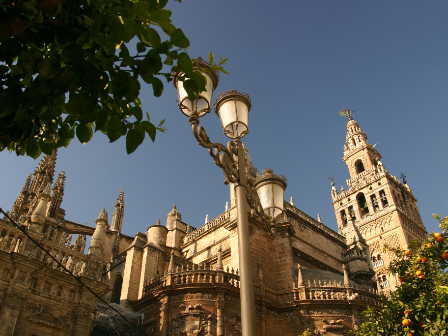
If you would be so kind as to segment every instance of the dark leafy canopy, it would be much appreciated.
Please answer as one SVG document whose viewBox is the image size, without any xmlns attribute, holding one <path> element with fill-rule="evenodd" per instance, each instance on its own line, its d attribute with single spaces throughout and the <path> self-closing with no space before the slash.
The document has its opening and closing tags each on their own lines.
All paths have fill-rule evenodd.
<svg viewBox="0 0 448 336">
<path fill-rule="evenodd" d="M 388 251 L 394 259 L 390 266 L 389 271 L 401 284 L 396 291 L 392 292 L 390 297 L 381 297 L 381 309 L 370 308 L 364 314 L 369 318 L 369 322 L 363 323 L 359 330 L 352 333 L 361 336 L 406 336 L 429 335 L 439 336 L 448 335 L 448 275 L 446 271 L 448 267 L 448 217 L 442 218 L 438 215 L 433 215 L 439 221 L 440 233 L 432 233 L 422 245 L 414 241 L 407 252 L 393 248 Z"/>
<path fill-rule="evenodd" d="M 75 136 L 83 143 L 88 142 L 96 130 L 106 134 L 112 143 L 126 134 L 126 151 L 131 154 L 143 141 L 147 132 L 153 142 L 157 131 L 164 132 L 163 119 L 157 126 L 151 122 L 148 113 L 144 115 L 139 97 L 140 89 L 139 78 L 153 87 L 154 96 L 159 97 L 163 91 L 163 77 L 169 82 L 171 72 L 183 72 L 189 76 L 187 90 L 190 98 L 195 98 L 197 93 L 205 89 L 205 80 L 199 71 L 193 71 L 191 59 L 183 49 L 189 47 L 189 41 L 182 31 L 170 22 L 171 12 L 164 8 L 168 0 L 40 0 L 24 1 L 0 0 L 0 95 L 0 151 L 7 150 L 36 158 L 43 152 L 48 154 L 58 147 L 66 147 Z M 138 36 L 137 55 L 131 55 L 126 44 Z M 225 72 L 221 66 L 227 60 L 223 60 L 217 65 L 213 63 L 213 53 L 209 58 L 214 70 Z M 168 38 L 164 42 L 159 34 L 162 30 Z M 164 64 L 168 66 L 169 71 L 161 72 Z"/>
</svg>

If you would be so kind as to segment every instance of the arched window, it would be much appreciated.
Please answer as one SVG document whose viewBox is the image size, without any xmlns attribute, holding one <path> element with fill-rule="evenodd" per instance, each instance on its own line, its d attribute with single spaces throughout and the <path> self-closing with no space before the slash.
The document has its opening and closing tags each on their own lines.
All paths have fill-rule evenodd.
<svg viewBox="0 0 448 336">
<path fill-rule="evenodd" d="M 365 169 L 361 159 L 360 159 L 356 161 L 355 164 L 356 173 L 358 174 L 364 171 Z"/>
<path fill-rule="evenodd" d="M 374 194 L 372 195 L 371 196 L 371 201 L 375 212 L 379 210 L 379 205 L 375 194 Z"/>
<path fill-rule="evenodd" d="M 345 211 L 346 210 L 341 210 L 340 213 L 341 218 L 343 222 L 343 223 L 344 228 L 347 224 L 347 217 Z"/>
<path fill-rule="evenodd" d="M 120 274 L 116 276 L 112 291 L 110 303 L 115 303 L 119 304 L 120 303 L 120 299 L 122 286 L 123 279 L 121 275 Z"/>
<path fill-rule="evenodd" d="M 369 214 L 369 210 L 366 199 L 363 192 L 362 194 L 362 192 L 357 195 L 358 208 L 359 207 L 361 214 L 361 216 L 364 216 Z"/>
<path fill-rule="evenodd" d="M 383 207 L 387 207 L 388 205 L 388 201 L 384 190 L 381 190 L 379 193 L 381 202 L 382 202 Z"/>
<path fill-rule="evenodd" d="M 352 220 L 354 221 L 356 220 L 356 216 L 354 211 L 353 206 L 349 206 L 348 209 L 349 214 Z"/>
</svg>

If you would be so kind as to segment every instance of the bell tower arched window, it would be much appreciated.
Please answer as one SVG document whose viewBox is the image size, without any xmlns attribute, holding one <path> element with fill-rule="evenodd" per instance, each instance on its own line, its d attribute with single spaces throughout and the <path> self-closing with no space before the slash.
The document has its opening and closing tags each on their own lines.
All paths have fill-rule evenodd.
<svg viewBox="0 0 448 336">
<path fill-rule="evenodd" d="M 369 209 L 367 203 L 367 201 L 364 195 L 364 193 L 359 193 L 357 196 L 358 207 L 359 207 L 361 214 L 361 216 L 364 216 L 369 214 Z"/>
<path fill-rule="evenodd" d="M 365 170 L 364 166 L 361 159 L 360 159 L 355 162 L 356 175 L 357 174 L 359 174 Z"/>
</svg>

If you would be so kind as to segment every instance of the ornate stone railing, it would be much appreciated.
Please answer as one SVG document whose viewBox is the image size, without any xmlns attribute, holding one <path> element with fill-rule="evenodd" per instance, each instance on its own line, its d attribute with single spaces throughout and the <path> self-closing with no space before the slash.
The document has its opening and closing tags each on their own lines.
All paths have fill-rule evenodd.
<svg viewBox="0 0 448 336">
<path fill-rule="evenodd" d="M 307 222 L 320 229 L 326 233 L 327 234 L 340 241 L 344 243 L 346 243 L 345 237 L 342 236 L 336 232 L 332 230 L 320 222 L 303 212 L 298 209 L 287 202 L 283 203 L 286 205 L 286 209 L 291 211 L 303 219 Z"/>
<path fill-rule="evenodd" d="M 166 273 L 162 276 L 157 277 L 145 282 L 143 292 L 143 296 L 149 295 L 155 291 L 168 286 L 180 287 L 189 284 L 193 284 L 197 283 L 208 284 L 220 283 L 239 288 L 240 284 L 240 279 L 238 274 L 238 270 L 230 269 L 227 266 L 227 271 L 223 270 L 217 270 L 210 266 L 193 264 L 191 266 L 187 264 L 186 266 L 178 267 L 171 273 Z"/>
<path fill-rule="evenodd" d="M 13 252 L 17 252 L 25 236 L 20 230 L 5 223 L 7 222 L 2 222 L 0 225 L 0 250 L 6 252 L 12 253 Z"/>
<path fill-rule="evenodd" d="M 365 286 L 354 284 L 353 283 L 349 286 L 343 285 L 341 281 L 318 281 L 314 280 L 312 284 L 309 280 L 305 286 L 297 286 L 294 282 L 293 294 L 294 292 L 294 300 L 359 300 L 375 304 L 377 303 L 377 292 L 375 289 Z"/>
<path fill-rule="evenodd" d="M 376 181 L 389 174 L 382 170 L 377 170 L 373 176 L 362 181 L 362 184 L 359 184 L 354 186 L 353 183 L 355 182 L 351 182 L 352 184 L 349 188 L 336 195 L 332 196 L 333 203 L 338 202 L 343 199 L 360 189 L 369 184 L 371 184 Z M 369 168 L 369 170 L 371 169 L 373 168 Z M 348 180 L 346 181 L 350 181 L 352 180 Z"/>
<path fill-rule="evenodd" d="M 90 259 L 89 256 L 83 253 L 85 245 L 85 236 L 81 240 L 75 240 L 75 244 L 71 245 L 71 236 L 66 232 L 59 233 L 52 231 L 44 232 L 43 238 L 35 238 L 54 258 L 76 276 L 86 275 L 85 271 Z M 18 253 L 27 256 L 28 258 L 42 262 L 47 266 L 53 269 L 65 272 L 58 264 L 41 249 L 39 248 L 16 227 L 11 225 L 6 219 L 0 222 L 0 250 L 4 252 L 13 253 Z"/>
<path fill-rule="evenodd" d="M 390 205 L 388 206 L 383 208 L 383 209 L 372 214 L 356 220 L 355 222 L 358 227 L 360 227 L 367 223 L 369 223 L 372 221 L 394 211 L 396 209 L 397 209 L 395 205 Z"/>
<path fill-rule="evenodd" d="M 373 262 L 373 267 L 374 269 L 384 265 L 384 260 L 382 259 L 380 259 Z"/>
<path fill-rule="evenodd" d="M 343 262 L 346 263 L 347 263 L 355 259 L 367 259 L 364 251 L 357 249 L 352 249 L 342 253 Z"/>
<path fill-rule="evenodd" d="M 350 187 L 361 179 L 373 172 L 376 172 L 376 168 L 377 167 L 373 166 L 368 169 L 358 174 L 354 177 L 350 179 L 346 180 L 347 185 Z"/>
<path fill-rule="evenodd" d="M 388 280 L 386 280 L 381 282 L 378 284 L 382 287 L 380 288 L 388 288 L 390 285 Z"/>
<path fill-rule="evenodd" d="M 198 236 L 213 228 L 222 223 L 230 218 L 230 210 L 227 210 L 227 211 L 208 222 L 199 228 L 187 234 L 184 238 L 183 243 L 186 244 L 192 241 Z"/>
</svg>

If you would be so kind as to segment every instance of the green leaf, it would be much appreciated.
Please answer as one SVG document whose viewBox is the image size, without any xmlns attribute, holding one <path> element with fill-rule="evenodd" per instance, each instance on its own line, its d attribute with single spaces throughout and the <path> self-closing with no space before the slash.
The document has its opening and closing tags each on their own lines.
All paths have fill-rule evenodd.
<svg viewBox="0 0 448 336">
<path fill-rule="evenodd" d="M 108 139 L 109 137 L 110 142 L 113 142 L 120 138 L 121 136 L 126 134 L 127 130 L 127 129 L 124 122 L 117 117 L 113 116 L 109 118 L 109 119 L 106 126 L 107 133 Z"/>
<path fill-rule="evenodd" d="M 137 127 L 140 125 L 134 125 L 134 128 L 131 128 L 128 132 L 126 136 L 126 149 L 128 154 L 130 154 L 134 152 L 143 141 L 145 136 L 144 130 L 140 127 Z"/>
<path fill-rule="evenodd" d="M 142 120 L 141 125 L 143 128 L 148 134 L 153 142 L 155 141 L 156 132 L 156 128 L 155 127 L 151 122 L 147 121 L 143 121 Z M 149 120 L 149 115 L 148 118 Z"/>
<path fill-rule="evenodd" d="M 162 82 L 159 78 L 155 77 L 152 79 L 152 83 L 154 94 L 155 97 L 159 97 L 162 95 L 163 89 L 163 84 Z"/>
<path fill-rule="evenodd" d="M 201 92 L 206 90 L 206 79 L 204 75 L 200 72 L 198 71 L 194 71 L 193 75 L 191 78 L 196 84 L 198 88 L 198 91 Z"/>
<path fill-rule="evenodd" d="M 188 99 L 192 100 L 191 101 L 195 100 L 199 93 L 199 90 L 197 85 L 193 80 L 189 79 L 188 79 L 183 82 L 183 84 L 185 89 L 188 95 Z"/>
<path fill-rule="evenodd" d="M 132 11 L 136 13 L 136 14 L 141 16 L 140 13 L 147 13 L 149 10 L 149 6 L 147 3 L 143 2 L 136 2 L 138 3 L 134 3 L 132 7 Z"/>
<path fill-rule="evenodd" d="M 130 111 L 132 114 L 132 116 L 133 114 L 139 123 L 142 119 L 142 111 L 140 107 L 137 107 L 135 106 L 131 108 Z"/>
<path fill-rule="evenodd" d="M 155 10 L 149 11 L 149 13 L 151 21 L 158 23 L 167 23 L 171 22 L 170 17 L 172 13 L 171 11 L 164 9 L 158 9 L 160 10 Z"/>
<path fill-rule="evenodd" d="M 164 23 L 166 24 L 161 24 L 161 26 L 164 32 L 169 36 L 171 36 L 171 35 L 176 29 L 176 27 L 170 23 Z"/>
<path fill-rule="evenodd" d="M 27 145 L 26 148 L 26 154 L 34 159 L 38 158 L 39 157 L 41 153 L 41 149 L 37 141 L 33 137 Z"/>
<path fill-rule="evenodd" d="M 99 130 L 102 130 L 107 121 L 107 117 L 108 117 L 107 113 L 104 109 L 100 109 L 98 112 L 97 118 L 95 122 L 95 132 Z"/>
<path fill-rule="evenodd" d="M 92 127 L 89 125 L 82 124 L 78 124 L 78 125 L 76 128 L 76 134 L 80 142 L 83 144 L 87 143 L 91 138 L 93 134 Z"/>
<path fill-rule="evenodd" d="M 169 56 L 167 56 L 166 61 L 165 59 L 164 64 L 172 66 L 170 65 L 173 65 L 173 61 L 171 57 Z"/>
<path fill-rule="evenodd" d="M 191 78 L 193 75 L 193 71 L 192 62 L 188 54 L 184 52 L 178 55 L 177 65 L 178 69 L 185 73 L 187 77 Z"/>
<path fill-rule="evenodd" d="M 55 143 L 53 142 L 40 142 L 40 147 L 43 153 L 49 155 L 51 155 L 55 147 Z"/>
<path fill-rule="evenodd" d="M 175 29 L 171 35 L 170 42 L 174 45 L 180 48 L 187 48 L 190 44 L 190 43 L 188 39 L 184 34 L 181 29 Z"/>
<path fill-rule="evenodd" d="M 140 85 L 139 81 L 135 78 L 133 77 L 129 77 L 129 89 L 125 96 L 126 100 L 126 101 L 131 102 L 135 100 L 138 96 L 140 92 Z"/>
<path fill-rule="evenodd" d="M 148 26 L 142 26 L 142 27 L 141 31 L 144 38 L 147 41 L 153 46 L 156 48 L 160 47 L 161 39 L 157 31 L 154 29 Z"/>
<path fill-rule="evenodd" d="M 210 52 L 209 57 L 209 63 L 212 64 L 214 60 L 214 56 L 212 52 Z"/>
</svg>

